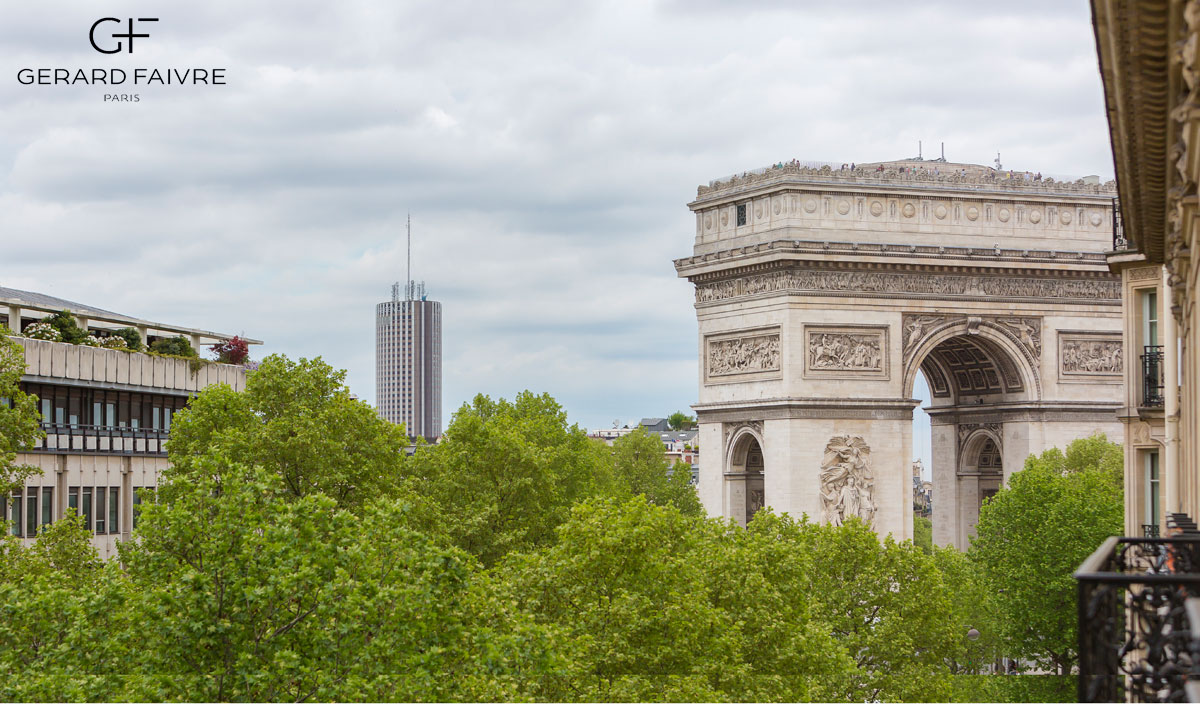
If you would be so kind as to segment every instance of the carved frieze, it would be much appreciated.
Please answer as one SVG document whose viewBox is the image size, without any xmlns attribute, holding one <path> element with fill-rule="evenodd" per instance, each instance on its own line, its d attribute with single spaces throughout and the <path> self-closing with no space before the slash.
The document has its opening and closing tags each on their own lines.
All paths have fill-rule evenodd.
<svg viewBox="0 0 1200 704">
<path fill-rule="evenodd" d="M 888 328 L 884 326 L 805 326 L 805 336 L 806 342 L 804 372 L 805 376 L 821 376 L 842 378 L 887 377 L 889 372 L 888 357 Z"/>
<path fill-rule="evenodd" d="M 874 499 L 874 479 L 871 467 L 870 449 L 862 436 L 839 435 L 831 438 L 825 449 L 820 472 L 820 490 L 822 502 L 823 520 L 834 525 L 841 525 L 849 518 L 857 516 L 871 526 L 876 510 Z"/>
<path fill-rule="evenodd" d="M 1132 281 L 1153 280 L 1161 277 L 1161 267 L 1153 266 L 1151 267 L 1143 267 L 1134 269 L 1130 269 L 1127 273 L 1128 280 Z"/>
<path fill-rule="evenodd" d="M 1124 371 L 1123 343 L 1120 337 L 1113 335 L 1098 335 L 1083 333 L 1069 333 L 1061 332 L 1059 338 L 1059 352 L 1060 374 L 1068 380 L 1081 380 L 1093 377 L 1106 377 L 1121 378 Z"/>
<path fill-rule="evenodd" d="M 780 352 L 780 334 L 778 328 L 772 328 L 717 335 L 706 338 L 706 351 L 705 355 L 706 375 L 710 379 L 726 377 L 777 375 L 781 371 Z"/>
<path fill-rule="evenodd" d="M 696 288 L 696 302 L 704 303 L 773 292 L 843 292 L 861 294 L 884 293 L 900 293 L 944 297 L 1069 299 L 1095 301 L 1120 301 L 1120 282 L 1095 279 L 1026 278 L 973 275 L 939 274 L 795 269 L 750 275 L 717 281 L 697 283 Z"/>
</svg>

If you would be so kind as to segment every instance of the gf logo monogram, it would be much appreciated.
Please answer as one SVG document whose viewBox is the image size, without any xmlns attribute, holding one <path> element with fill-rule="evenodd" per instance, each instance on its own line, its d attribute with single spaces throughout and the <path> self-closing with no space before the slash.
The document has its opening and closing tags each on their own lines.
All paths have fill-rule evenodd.
<svg viewBox="0 0 1200 704">
<path fill-rule="evenodd" d="M 92 26 L 89 35 L 90 43 L 96 51 L 106 54 L 114 54 L 122 51 L 124 44 L 117 40 L 115 49 L 106 49 L 97 44 L 96 37 L 97 28 L 102 24 L 109 23 L 120 23 L 120 19 L 109 17 L 98 19 Z M 126 33 L 114 33 L 110 36 L 115 39 L 128 39 L 128 53 L 133 53 L 133 38 L 149 38 L 149 33 L 134 33 L 134 18 L 128 18 L 128 28 Z M 137 18 L 136 22 L 157 22 L 159 18 Z"/>
</svg>

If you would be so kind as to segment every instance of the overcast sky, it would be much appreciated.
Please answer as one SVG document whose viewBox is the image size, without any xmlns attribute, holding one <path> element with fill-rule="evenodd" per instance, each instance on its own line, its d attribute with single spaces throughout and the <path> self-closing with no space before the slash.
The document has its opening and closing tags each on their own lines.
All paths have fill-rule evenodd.
<svg viewBox="0 0 1200 704">
<path fill-rule="evenodd" d="M 1087 1 L 1039 2 L 601 2 L 404 2 L 373 0 L 193 3 L 41 0 L 6 4 L 0 31 L 0 285 L 38 291 L 131 315 L 264 339 L 255 355 L 319 356 L 348 372 L 352 392 L 374 402 L 374 307 L 404 275 L 404 217 L 412 212 L 414 275 L 444 307 L 445 416 L 477 393 L 508 397 L 525 388 L 550 392 L 582 426 L 601 427 L 687 408 L 697 397 L 697 339 L 691 285 L 676 278 L 671 259 L 689 255 L 695 226 L 686 205 L 707 180 L 782 160 L 871 161 L 913 156 L 921 139 L 929 157 L 943 140 L 950 160 L 991 164 L 999 150 L 1004 167 L 1064 175 L 1113 173 Z M 16 81 L 18 68 L 226 68 L 225 86 L 25 86 Z M 91 23 L 103 16 L 159 17 L 131 54 L 101 55 L 87 41 Z M 105 104 L 101 96 L 115 90 L 140 94 L 138 103 Z"/>
</svg>

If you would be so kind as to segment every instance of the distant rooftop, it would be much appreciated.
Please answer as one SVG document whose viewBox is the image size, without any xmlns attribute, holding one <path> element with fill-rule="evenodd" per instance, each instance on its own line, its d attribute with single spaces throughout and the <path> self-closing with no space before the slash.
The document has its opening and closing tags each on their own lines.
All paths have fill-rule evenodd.
<svg viewBox="0 0 1200 704">
<path fill-rule="evenodd" d="M 114 312 L 40 293 L 9 288 L 0 286 L 0 312 L 7 312 L 6 308 L 19 308 L 24 312 L 37 312 L 49 314 L 65 309 L 75 315 L 87 318 L 90 323 L 106 323 L 116 327 L 145 328 L 150 334 L 165 333 L 197 337 L 203 342 L 228 340 L 235 335 L 173 325 L 159 323 Z M 249 344 L 262 344 L 263 341 L 242 337 Z"/>
</svg>

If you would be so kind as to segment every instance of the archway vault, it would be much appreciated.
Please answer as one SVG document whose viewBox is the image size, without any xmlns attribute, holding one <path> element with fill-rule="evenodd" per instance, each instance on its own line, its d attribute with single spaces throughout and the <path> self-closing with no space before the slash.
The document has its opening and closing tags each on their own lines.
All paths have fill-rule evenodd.
<svg viewBox="0 0 1200 704">
<path fill-rule="evenodd" d="M 991 400 L 1041 400 L 1042 385 L 1037 362 L 1041 354 L 1041 326 L 1039 318 L 1019 317 L 930 316 L 907 313 L 904 317 L 904 390 L 911 397 L 918 371 L 924 372 L 936 405 L 961 404 L 968 397 Z"/>
</svg>

